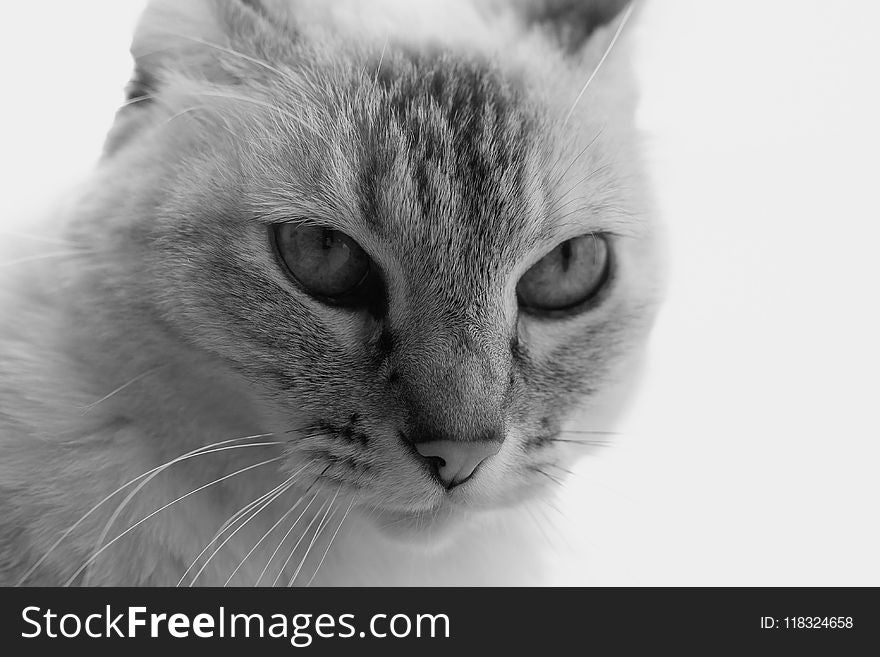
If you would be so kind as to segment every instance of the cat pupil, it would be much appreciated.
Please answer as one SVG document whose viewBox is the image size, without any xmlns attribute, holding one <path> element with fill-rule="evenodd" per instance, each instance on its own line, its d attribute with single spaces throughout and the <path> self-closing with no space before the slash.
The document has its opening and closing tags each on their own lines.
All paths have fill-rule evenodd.
<svg viewBox="0 0 880 657">
<path fill-rule="evenodd" d="M 571 259 L 572 249 L 571 240 L 568 240 L 561 245 L 562 267 L 563 272 L 567 273 L 569 269 L 571 263 Z"/>
</svg>

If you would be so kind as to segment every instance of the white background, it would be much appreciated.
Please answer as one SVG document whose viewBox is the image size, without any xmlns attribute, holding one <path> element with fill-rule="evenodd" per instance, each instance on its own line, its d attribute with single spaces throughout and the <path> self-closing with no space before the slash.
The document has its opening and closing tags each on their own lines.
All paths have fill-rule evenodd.
<svg viewBox="0 0 880 657">
<path fill-rule="evenodd" d="M 552 581 L 561 584 L 880 585 L 878 376 L 880 372 L 877 253 L 880 242 L 880 143 L 878 83 L 880 4 L 864 1 L 653 0 L 638 23 L 638 69 L 644 85 L 641 114 L 660 210 L 670 234 L 671 279 L 668 299 L 658 321 L 642 393 L 615 444 L 584 463 L 567 485 L 559 529 L 546 528 L 559 568 Z M 16 2 L 4 8 L 0 39 L 0 227 L 37 212 L 94 163 L 131 69 L 126 50 L 141 2 Z"/>
</svg>

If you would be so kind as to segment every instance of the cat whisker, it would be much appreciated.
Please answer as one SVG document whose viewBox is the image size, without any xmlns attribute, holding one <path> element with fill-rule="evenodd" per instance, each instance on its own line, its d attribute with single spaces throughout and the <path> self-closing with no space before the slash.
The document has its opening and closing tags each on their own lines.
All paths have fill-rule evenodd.
<svg viewBox="0 0 880 657">
<path fill-rule="evenodd" d="M 604 129 L 604 125 L 578 154 L 573 158 L 562 172 L 555 176 L 551 186 L 554 187 L 559 184 L 574 165 L 596 142 L 601 135 Z M 551 171 L 555 171 L 561 159 L 561 158 L 557 158 L 556 162 L 553 166 Z"/>
<path fill-rule="evenodd" d="M 181 33 L 168 32 L 169 36 L 173 36 L 194 42 L 240 58 L 244 60 L 262 67 L 267 70 L 276 74 L 285 79 L 295 81 L 290 75 L 271 65 L 267 62 L 258 58 L 252 57 L 234 49 L 223 46 L 219 44 Z"/>
<path fill-rule="evenodd" d="M 83 246 L 72 241 L 58 239 L 46 238 L 46 237 L 4 230 L 5 231 L 0 231 L 0 236 L 24 239 L 38 242 L 63 246 L 79 247 Z"/>
<path fill-rule="evenodd" d="M 601 207 L 594 199 L 589 199 L 582 196 L 575 197 L 565 201 L 561 201 L 566 197 L 563 195 L 556 204 L 552 206 L 548 209 L 548 213 L 553 214 L 560 228 L 567 225 L 562 223 L 566 218 L 578 213 L 595 209 Z M 584 178 L 578 184 L 583 184 L 588 178 Z M 576 190 L 572 187 L 567 194 Z"/>
<path fill-rule="evenodd" d="M 565 213 L 554 217 L 557 222 L 557 231 L 572 226 L 581 226 L 581 221 L 569 222 L 565 221 L 570 217 L 582 214 L 603 215 L 612 216 L 617 220 L 618 224 L 612 234 L 633 236 L 638 234 L 631 231 L 626 231 L 626 227 L 625 223 L 635 216 L 633 212 L 621 206 L 584 199 L 576 199 L 584 202 Z"/>
<path fill-rule="evenodd" d="M 305 427 L 301 428 L 292 428 L 284 431 L 284 433 L 293 434 L 298 434 L 302 437 L 310 438 L 324 435 L 328 432 L 320 430 L 316 430 L 315 431 L 316 427 Z"/>
<path fill-rule="evenodd" d="M 291 551 L 287 558 L 282 565 L 281 568 L 273 581 L 272 586 L 276 586 L 288 564 L 293 557 L 297 549 L 305 537 L 320 515 L 328 505 L 326 500 L 320 507 L 306 527 L 304 531 L 291 550 Z"/>
<path fill-rule="evenodd" d="M 318 496 L 321 490 L 317 490 L 312 498 L 288 530 L 275 550 L 258 578 L 257 585 L 258 585 L 269 566 L 272 562 L 276 554 L 286 541 L 289 535 L 296 526 Z M 320 508 L 316 515 L 308 525 L 305 531 L 291 551 L 272 583 L 273 588 L 276 585 L 288 563 L 293 556 L 299 544 L 303 539 L 319 513 L 322 513 Z M 306 490 L 304 496 L 308 494 L 311 489 L 316 486 L 321 477 L 326 473 L 330 466 L 328 465 L 317 475 L 312 483 Z"/>
<path fill-rule="evenodd" d="M 633 11 L 635 6 L 634 2 L 631 2 L 623 14 L 620 20 L 617 28 L 608 46 L 578 95 L 563 121 L 563 127 L 565 127 L 570 119 L 575 109 L 612 50 L 629 19 Z"/>
<path fill-rule="evenodd" d="M 539 497 L 538 500 L 544 502 L 547 506 L 558 514 L 562 518 L 568 522 L 570 522 L 570 518 L 559 508 L 557 504 L 548 499 L 543 497 Z"/>
<path fill-rule="evenodd" d="M 227 530 L 235 525 L 248 513 L 257 507 L 269 497 L 283 489 L 288 485 L 289 479 L 285 481 L 264 493 L 242 507 L 223 523 L 220 528 L 207 543 L 184 572 L 175 586 L 179 587 L 183 581 L 207 551 L 225 534 Z"/>
<path fill-rule="evenodd" d="M 277 75 L 282 79 L 294 86 L 302 93 L 308 95 L 314 95 L 314 84 L 304 79 L 297 78 L 288 71 L 283 70 L 271 65 L 267 60 L 251 56 L 242 52 L 226 46 L 181 33 L 168 32 L 169 36 L 173 36 L 188 40 L 225 53 L 261 67 L 268 71 Z M 305 83 L 312 89 L 307 89 Z"/>
<path fill-rule="evenodd" d="M 234 94 L 227 94 L 216 92 L 198 92 L 200 96 L 220 98 L 250 103 L 276 112 L 311 132 L 322 140 L 327 147 L 332 149 L 332 144 L 320 130 L 314 126 L 307 123 L 301 118 L 272 103 Z"/>
<path fill-rule="evenodd" d="M 344 513 L 326 548 L 313 574 L 305 586 L 307 587 L 311 586 L 326 558 L 337 536 L 353 507 L 355 502 L 355 498 L 352 498 L 348 507 Z"/>
<path fill-rule="evenodd" d="M 229 47 L 182 33 L 166 32 L 167 35 L 187 40 L 216 50 L 238 58 L 261 67 L 270 72 L 274 73 L 284 80 L 290 83 L 303 93 L 307 93 L 308 90 L 302 84 L 303 80 L 297 78 L 287 72 L 273 66 L 266 60 L 251 56 Z M 142 56 L 164 52 L 168 52 L 169 48 L 160 48 L 140 54 Z M 156 96 L 149 96 L 152 98 L 159 98 Z"/>
<path fill-rule="evenodd" d="M 262 500 L 262 496 L 261 496 L 242 507 L 231 516 L 223 523 L 209 543 L 208 545 L 212 544 L 222 536 L 228 528 L 239 520 L 244 515 L 248 512 Z M 298 471 L 292 476 L 296 476 L 302 471 Z M 204 553 L 204 550 L 199 556 Z M 275 491 L 269 491 L 270 493 Z"/>
<path fill-rule="evenodd" d="M 577 230 L 582 230 L 584 227 L 583 215 L 596 214 L 603 214 L 605 206 L 589 202 L 573 211 L 556 218 L 555 235 L 564 234 L 568 229 Z M 624 212 L 614 218 L 618 221 L 615 226 L 601 232 L 612 237 L 639 238 L 640 234 L 637 230 L 629 230 L 623 220 Z M 582 215 L 579 219 L 572 221 L 566 221 L 564 220 L 573 215 Z"/>
<path fill-rule="evenodd" d="M 614 437 L 626 435 L 622 432 L 611 430 L 589 430 L 567 429 L 563 429 L 558 432 L 561 435 L 574 435 L 578 436 L 582 435 L 593 436 L 614 436 Z"/>
<path fill-rule="evenodd" d="M 233 139 L 233 141 L 238 141 L 241 137 L 235 131 L 229 122 L 216 108 L 209 105 L 193 105 L 185 108 L 173 114 L 157 125 L 156 129 L 163 128 L 177 119 L 188 114 L 202 110 L 207 111 L 213 111 L 222 122 L 224 124 L 221 126 Z"/>
<path fill-rule="evenodd" d="M 559 222 L 557 225 L 557 230 L 561 230 L 570 227 L 581 227 L 583 223 L 576 220 L 572 222 L 563 221 L 571 217 L 581 216 L 579 217 L 594 215 L 594 204 L 590 202 L 587 202 L 582 205 L 578 206 L 562 215 L 558 215 L 555 219 Z"/>
<path fill-rule="evenodd" d="M 290 477 L 272 492 L 266 500 L 260 503 L 255 510 L 232 531 L 228 535 L 216 548 L 208 557 L 192 578 L 188 586 L 192 587 L 214 558 L 231 539 L 257 516 L 283 494 L 289 490 L 293 485 L 293 478 Z"/>
<path fill-rule="evenodd" d="M 551 436 L 546 436 L 539 439 L 541 443 L 552 443 L 571 444 L 594 447 L 610 447 L 615 444 L 613 438 L 601 438 L 601 436 L 617 436 L 622 434 L 616 431 L 564 429 Z M 588 438 L 579 436 L 598 436 L 595 438 Z"/>
<path fill-rule="evenodd" d="M 154 468 L 134 478 L 122 485 L 106 496 L 92 507 L 61 535 L 38 561 L 29 568 L 16 585 L 20 587 L 34 571 L 47 559 L 63 540 L 73 532 L 83 522 L 102 506 L 116 495 L 128 487 L 146 477 L 156 474 L 173 465 L 182 461 L 215 451 L 225 451 L 225 448 L 214 450 L 214 448 L 245 440 L 258 439 L 275 435 L 271 433 L 266 433 L 230 439 L 203 446 L 184 454 Z M 241 447 L 252 447 L 281 444 L 280 442 L 270 442 L 266 443 L 249 444 Z"/>
<path fill-rule="evenodd" d="M 383 46 L 380 56 L 379 61 L 377 65 L 373 81 L 374 85 L 378 83 L 378 80 L 382 65 L 389 41 L 388 37 L 386 37 Z"/>
<path fill-rule="evenodd" d="M 549 442 L 573 444 L 595 447 L 610 447 L 614 444 L 610 441 L 584 440 L 552 438 L 544 439 Z"/>
<path fill-rule="evenodd" d="M 73 251 L 55 252 L 30 256 L 20 258 L 2 263 L 0 263 L 0 268 L 5 268 L 30 262 L 34 262 L 56 258 L 73 257 L 92 254 L 98 252 L 87 250 L 81 250 L 77 251 Z"/>
<path fill-rule="evenodd" d="M 129 99 L 125 101 L 119 105 L 119 109 L 135 105 L 142 102 L 149 101 L 159 100 L 159 96 L 152 94 L 143 94 Z"/>
<path fill-rule="evenodd" d="M 154 479 L 166 469 L 166 467 L 151 474 L 128 494 L 118 506 L 107 522 L 96 543 L 96 549 L 99 549 L 107 537 L 112 526 L 131 500 L 145 487 Z M 203 451 L 181 460 L 187 460 L 196 456 L 245 448 L 275 445 L 282 444 L 276 441 L 262 443 L 254 443 L 243 445 L 234 445 Z M 180 461 L 172 461 L 169 466 Z"/>
<path fill-rule="evenodd" d="M 98 405 L 124 390 L 133 384 L 159 369 L 162 366 L 152 368 L 136 376 L 96 401 L 91 403 L 84 407 L 82 414 L 85 415 Z"/>
<path fill-rule="evenodd" d="M 583 185 L 601 173 L 610 169 L 610 165 L 601 165 L 586 174 L 577 181 L 563 194 L 558 197 L 555 203 L 552 204 L 548 210 L 549 213 L 555 213 L 574 202 L 583 201 L 588 200 L 582 197 L 577 197 L 564 203 L 562 202 L 568 195 L 577 190 Z"/>
<path fill-rule="evenodd" d="M 287 587 L 292 587 L 294 582 L 299 575 L 315 543 L 320 535 L 329 523 L 330 519 L 335 515 L 338 509 L 333 510 L 333 514 L 329 515 L 342 487 L 340 486 L 329 503 L 322 519 L 318 525 L 314 534 L 296 570 L 288 583 Z"/>
<path fill-rule="evenodd" d="M 575 472 L 569 469 L 552 462 L 547 462 L 549 463 L 544 464 L 549 467 L 553 467 L 570 476 L 575 476 Z"/>
<path fill-rule="evenodd" d="M 603 431 L 584 429 L 560 429 L 557 435 L 564 436 L 610 436 L 615 437 L 624 435 L 624 433 L 619 431 Z M 605 439 L 610 442 L 611 438 Z"/>
<path fill-rule="evenodd" d="M 107 543 L 89 557 L 68 579 L 63 586 L 70 586 L 80 574 L 104 552 L 119 540 L 145 522 L 171 506 L 207 488 L 233 477 L 258 467 L 283 460 L 284 457 L 275 457 L 246 467 L 201 486 L 181 496 L 157 509 L 130 526 L 125 530 Z"/>
<path fill-rule="evenodd" d="M 230 581 L 258 547 L 284 520 L 292 514 L 303 500 L 305 496 L 301 496 L 290 508 L 290 509 L 281 516 L 263 535 L 254 545 L 232 572 L 224 583 L 224 587 L 229 585 Z M 299 470 L 290 477 L 291 482 L 311 464 L 311 460 Z"/>
<path fill-rule="evenodd" d="M 544 507 L 539 505 L 537 508 L 541 516 L 546 522 L 549 527 L 552 527 L 553 531 L 570 552 L 575 552 L 565 533 L 559 526 L 558 523 L 549 518 Z M 557 510 L 563 518 L 567 519 L 558 509 Z"/>
<path fill-rule="evenodd" d="M 558 548 L 551 540 L 543 525 L 535 514 L 531 504 L 526 504 L 524 507 L 550 548 L 551 547 L 554 551 Z"/>
<path fill-rule="evenodd" d="M 275 557 L 293 530 L 317 498 L 319 493 L 315 491 L 315 493 L 301 512 L 291 525 L 278 544 L 264 567 L 260 573 L 254 586 L 259 586 L 259 585 L 275 558 Z M 294 509 L 305 497 L 304 495 L 294 506 Z"/>
<path fill-rule="evenodd" d="M 582 429 L 562 429 L 561 432 L 566 433 L 588 434 L 595 435 L 623 435 L 623 432 L 615 430 Z"/>
<path fill-rule="evenodd" d="M 219 528 L 203 551 L 197 557 L 197 559 L 201 557 L 211 544 L 217 541 L 225 533 L 227 529 L 235 523 L 248 512 L 262 501 L 263 496 L 260 496 L 240 508 L 224 521 Z M 274 489 L 268 492 L 274 492 Z"/>
<path fill-rule="evenodd" d="M 561 487 L 564 486 L 564 482 L 557 477 L 543 470 L 537 466 L 531 466 L 530 469 L 535 472 L 542 475 Z"/>
</svg>

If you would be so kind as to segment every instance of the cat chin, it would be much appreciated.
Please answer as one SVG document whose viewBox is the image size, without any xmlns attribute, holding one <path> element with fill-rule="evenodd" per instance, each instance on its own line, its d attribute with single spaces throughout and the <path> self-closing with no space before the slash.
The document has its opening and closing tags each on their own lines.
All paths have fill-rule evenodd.
<svg viewBox="0 0 880 657">
<path fill-rule="evenodd" d="M 365 514 L 372 517 L 373 527 L 380 536 L 398 545 L 403 545 L 422 552 L 433 554 L 441 552 L 453 544 L 472 527 L 475 516 L 464 509 L 450 504 L 445 504 L 431 511 L 411 512 L 383 509 Z"/>
</svg>

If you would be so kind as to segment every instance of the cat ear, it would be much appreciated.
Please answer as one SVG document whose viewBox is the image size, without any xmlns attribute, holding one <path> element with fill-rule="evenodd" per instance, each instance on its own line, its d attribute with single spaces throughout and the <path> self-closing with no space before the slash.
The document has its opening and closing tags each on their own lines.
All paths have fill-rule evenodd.
<svg viewBox="0 0 880 657">
<path fill-rule="evenodd" d="M 104 145 L 105 154 L 112 153 L 150 122 L 148 113 L 139 111 L 149 106 L 170 80 L 192 79 L 217 83 L 235 83 L 234 74 L 220 64 L 219 52 L 243 49 L 239 42 L 260 43 L 261 37 L 280 28 L 264 5 L 277 0 L 150 0 L 137 25 L 131 47 L 134 64 L 134 73 L 126 89 L 126 102 L 119 111 Z"/>
<path fill-rule="evenodd" d="M 157 91 L 157 87 L 164 72 L 172 70 L 191 72 L 200 72 L 210 65 L 203 48 L 197 41 L 215 42 L 223 36 L 221 27 L 210 0 L 188 0 L 182 3 L 171 0 L 151 0 L 142 14 L 137 26 L 131 47 L 131 53 L 134 59 L 135 71 L 127 89 L 127 100 L 145 99 Z"/>
<path fill-rule="evenodd" d="M 147 96 L 157 90 L 165 73 L 177 73 L 214 81 L 227 81 L 230 75 L 218 65 L 218 51 L 236 47 L 230 44 L 236 41 L 258 42 L 262 35 L 280 28 L 272 10 L 273 0 L 150 0 L 138 23 L 131 48 L 135 64 L 135 73 L 128 89 L 129 100 Z"/>
<path fill-rule="evenodd" d="M 573 53 L 579 51 L 596 31 L 614 21 L 634 0 L 483 0 L 495 9 L 513 11 L 517 20 L 529 28 L 542 31 L 566 52 Z"/>
</svg>

